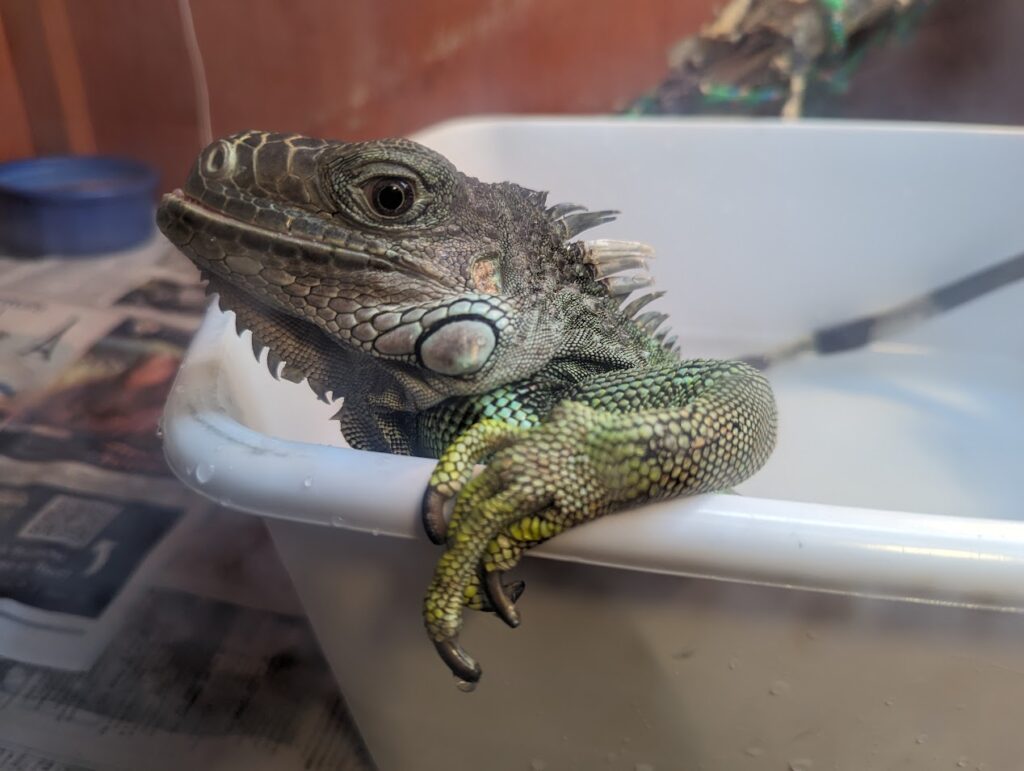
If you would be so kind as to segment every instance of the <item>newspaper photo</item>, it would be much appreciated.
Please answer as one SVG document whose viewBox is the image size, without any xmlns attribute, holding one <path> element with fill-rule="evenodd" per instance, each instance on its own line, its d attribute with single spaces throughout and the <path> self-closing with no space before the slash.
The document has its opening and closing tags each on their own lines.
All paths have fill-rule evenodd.
<svg viewBox="0 0 1024 771">
<path fill-rule="evenodd" d="M 12 414 L 0 435 L 0 456 L 28 462 L 76 461 L 104 469 L 144 474 L 169 475 L 163 459 L 158 427 L 165 400 L 193 331 L 192 326 L 174 327 L 153 319 L 128 317 L 97 342 L 64 373 L 44 395 L 27 408 Z"/>
<path fill-rule="evenodd" d="M 82 353 L 116 324 L 120 316 L 106 311 L 67 305 L 47 300 L 38 300 L 28 296 L 17 297 L 0 294 L 0 422 L 9 415 L 17 400 L 45 388 L 72 364 Z"/>
<path fill-rule="evenodd" d="M 88 668 L 115 634 L 123 616 L 142 587 L 136 582 L 160 567 L 175 539 L 170 537 L 187 513 L 183 505 L 164 505 L 124 500 L 108 495 L 82 493 L 63 487 L 38 483 L 24 486 L 0 483 L 0 656 L 27 662 L 75 670 Z"/>
</svg>

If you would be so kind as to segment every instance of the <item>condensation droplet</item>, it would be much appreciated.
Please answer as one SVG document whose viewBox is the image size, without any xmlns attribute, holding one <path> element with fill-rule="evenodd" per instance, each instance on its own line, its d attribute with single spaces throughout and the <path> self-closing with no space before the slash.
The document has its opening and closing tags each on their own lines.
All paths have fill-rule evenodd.
<svg viewBox="0 0 1024 771">
<path fill-rule="evenodd" d="M 456 687 L 461 691 L 467 693 L 473 692 L 475 689 L 477 684 L 473 682 L 466 681 L 460 678 L 456 677 Z"/>
<path fill-rule="evenodd" d="M 375 528 L 371 530 L 371 534 L 374 536 L 379 536 L 380 534 L 380 530 Z"/>
<path fill-rule="evenodd" d="M 810 771 L 813 767 L 813 762 L 811 759 L 803 758 L 789 760 L 788 767 L 788 771 Z"/>
<path fill-rule="evenodd" d="M 337 527 L 343 527 L 347 524 L 344 518 L 339 515 L 334 515 L 331 520 L 331 524 Z"/>
<path fill-rule="evenodd" d="M 215 465 L 208 463 L 199 463 L 195 469 L 194 474 L 196 481 L 200 484 L 205 484 L 211 480 L 215 471 Z"/>
<path fill-rule="evenodd" d="M 313 476 L 308 476 L 304 478 L 302 483 L 304 488 L 311 488 L 313 485 Z"/>
<path fill-rule="evenodd" d="M 538 759 L 534 758 L 536 759 L 531 760 L 530 767 L 531 771 L 544 771 L 547 767 L 546 763 L 542 759 Z"/>
<path fill-rule="evenodd" d="M 157 438 L 162 438 L 164 434 L 163 416 L 157 422 L 156 430 L 156 434 Z"/>
<path fill-rule="evenodd" d="M 928 738 L 928 734 L 921 734 L 916 737 L 915 741 L 918 745 L 922 745 L 926 743 Z"/>
<path fill-rule="evenodd" d="M 728 667 L 730 670 L 734 670 L 738 668 L 740 662 L 738 658 L 731 658 L 728 663 Z"/>
<path fill-rule="evenodd" d="M 961 757 L 956 764 L 958 768 L 967 768 L 969 765 L 969 760 L 965 757 Z"/>
<path fill-rule="evenodd" d="M 894 702 L 894 700 L 890 698 L 884 700 L 884 705 L 888 707 L 889 707 L 893 706 Z"/>
<path fill-rule="evenodd" d="M 655 771 L 654 765 L 646 763 L 638 763 L 634 767 L 635 771 Z"/>
<path fill-rule="evenodd" d="M 760 757 L 764 755 L 764 749 L 760 747 L 756 746 L 750 746 L 745 749 L 745 754 L 751 757 Z"/>
<path fill-rule="evenodd" d="M 769 690 L 769 693 L 774 696 L 781 696 L 787 694 L 791 690 L 791 686 L 787 681 L 779 680 L 774 682 Z"/>
</svg>

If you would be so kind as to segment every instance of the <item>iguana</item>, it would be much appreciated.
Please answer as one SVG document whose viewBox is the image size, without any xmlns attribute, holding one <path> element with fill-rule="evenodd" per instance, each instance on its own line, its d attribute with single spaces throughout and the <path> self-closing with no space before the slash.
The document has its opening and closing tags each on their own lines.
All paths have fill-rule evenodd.
<svg viewBox="0 0 1024 771">
<path fill-rule="evenodd" d="M 520 621 L 514 604 L 523 586 L 500 581 L 526 550 L 576 525 L 643 501 L 725 489 L 749 477 L 767 460 L 776 440 L 776 408 L 770 385 L 758 371 L 739 361 L 681 360 L 672 340 L 659 330 L 665 314 L 641 310 L 660 295 L 626 296 L 652 283 L 644 271 L 652 250 L 640 243 L 609 240 L 573 240 L 583 231 L 614 219 L 614 211 L 589 211 L 575 204 L 547 205 L 546 195 L 508 182 L 486 183 L 464 175 L 438 153 L 404 138 L 350 143 L 259 131 L 244 131 L 216 141 L 202 151 L 183 187 L 163 198 L 156 218 L 163 233 L 198 266 L 224 309 L 235 312 L 238 330 L 249 329 L 255 354 L 267 347 L 269 367 L 276 376 L 307 383 L 319 397 L 345 397 L 337 418 L 346 441 L 354 448 L 440 458 L 424 496 L 423 521 L 430 539 L 445 546 L 423 603 L 427 634 L 452 672 L 467 684 L 479 680 L 481 668 L 458 644 L 464 607 L 491 610 L 513 627 Z M 486 459 L 487 467 L 474 478 L 474 466 Z M 449 522 L 444 509 L 455 500 Z"/>
</svg>

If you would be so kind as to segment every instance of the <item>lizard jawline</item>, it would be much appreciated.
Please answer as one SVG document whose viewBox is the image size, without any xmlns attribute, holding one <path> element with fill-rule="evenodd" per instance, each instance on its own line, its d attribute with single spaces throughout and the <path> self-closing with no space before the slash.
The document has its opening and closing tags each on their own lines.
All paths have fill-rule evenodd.
<svg viewBox="0 0 1024 771">
<path fill-rule="evenodd" d="M 194 233 L 207 233 L 225 230 L 235 236 L 240 231 L 244 231 L 259 240 L 271 244 L 284 244 L 296 250 L 301 254 L 319 253 L 332 261 L 335 266 L 354 270 L 369 269 L 388 271 L 401 270 L 403 266 L 399 266 L 378 256 L 336 245 L 326 241 L 316 241 L 273 230 L 254 223 L 244 221 L 207 206 L 177 189 L 163 197 L 161 208 L 180 217 L 198 221 L 193 229 Z M 208 271 L 220 273 L 209 261 L 205 261 Z M 188 247 L 188 242 L 176 243 L 179 248 Z M 229 281 L 231 276 L 225 276 Z"/>
</svg>

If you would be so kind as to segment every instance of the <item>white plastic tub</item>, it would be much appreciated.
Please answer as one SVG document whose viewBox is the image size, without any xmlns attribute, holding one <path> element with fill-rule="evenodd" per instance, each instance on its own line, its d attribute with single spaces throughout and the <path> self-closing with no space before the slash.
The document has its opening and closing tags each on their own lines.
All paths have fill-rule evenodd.
<svg viewBox="0 0 1024 771">
<path fill-rule="evenodd" d="M 474 694 L 460 693 L 421 630 L 419 605 L 438 551 L 421 533 L 417 508 L 432 462 L 344 449 L 331 414 L 305 387 L 272 380 L 224 315 L 212 310 L 187 357 L 166 411 L 167 458 L 186 484 L 226 504 L 264 516 L 362 731 L 381 769 L 862 769 L 1021 768 L 1024 743 L 1017 721 L 1024 688 L 1024 504 L 1020 482 L 1024 450 L 1024 286 L 1015 284 L 863 352 L 799 360 L 771 372 L 782 414 L 777 454 L 739 492 L 647 506 L 576 529 L 536 551 L 517 571 L 527 582 L 520 629 L 510 630 L 493 617 L 472 613 L 461 640 L 484 666 L 484 678 Z M 447 123 L 418 136 L 474 176 L 551 190 L 551 198 L 622 210 L 621 218 L 593 234 L 649 241 L 660 255 L 653 268 L 687 355 L 752 353 L 826 324 L 878 310 L 1024 250 L 1024 132 L 1003 129 L 851 123 L 577 119 L 491 120 Z"/>
</svg>

